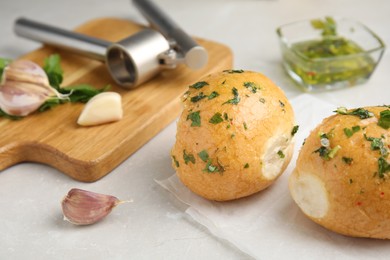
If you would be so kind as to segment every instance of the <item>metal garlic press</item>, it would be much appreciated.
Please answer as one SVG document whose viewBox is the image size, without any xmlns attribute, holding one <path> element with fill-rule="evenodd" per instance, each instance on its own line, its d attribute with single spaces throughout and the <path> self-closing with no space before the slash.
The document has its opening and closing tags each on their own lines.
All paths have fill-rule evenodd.
<svg viewBox="0 0 390 260">
<path fill-rule="evenodd" d="M 149 0 L 133 0 L 132 2 L 149 22 L 151 28 L 144 29 L 118 42 L 114 43 L 85 35 L 44 24 L 24 18 L 17 19 L 15 23 L 14 30 L 17 35 L 53 46 L 59 47 L 99 61 L 105 62 L 112 77 L 118 84 L 126 88 L 132 88 L 150 79 L 165 69 L 174 69 L 179 63 L 183 63 L 192 69 L 200 69 L 206 65 L 208 58 L 208 54 L 204 47 L 199 45 L 169 17 L 165 13 Z"/>
</svg>

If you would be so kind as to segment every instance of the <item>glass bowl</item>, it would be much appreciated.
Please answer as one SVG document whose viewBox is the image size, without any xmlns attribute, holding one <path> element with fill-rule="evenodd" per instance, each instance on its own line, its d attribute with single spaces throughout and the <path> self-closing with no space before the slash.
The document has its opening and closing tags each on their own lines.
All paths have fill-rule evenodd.
<svg viewBox="0 0 390 260">
<path fill-rule="evenodd" d="M 378 36 L 365 26 L 358 22 L 343 18 L 338 19 L 326 18 L 333 23 L 337 33 L 334 35 L 329 35 L 322 29 L 315 28 L 313 20 L 305 20 L 287 24 L 277 28 L 277 33 L 280 43 L 283 60 L 283 65 L 288 74 L 303 90 L 308 92 L 328 90 L 348 87 L 364 83 L 369 79 L 379 62 L 385 49 L 384 43 Z"/>
</svg>

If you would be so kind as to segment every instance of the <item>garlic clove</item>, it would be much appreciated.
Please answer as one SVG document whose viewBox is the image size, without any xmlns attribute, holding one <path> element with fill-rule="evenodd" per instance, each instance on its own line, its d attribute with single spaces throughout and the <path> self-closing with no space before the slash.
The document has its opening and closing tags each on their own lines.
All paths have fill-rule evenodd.
<svg viewBox="0 0 390 260">
<path fill-rule="evenodd" d="M 36 86 L 32 84 L 28 83 L 21 83 L 14 81 L 7 81 L 2 85 L 0 87 L 0 108 L 6 113 L 10 115 L 17 116 L 26 116 L 32 112 L 36 110 L 46 101 L 47 97 L 47 93 L 40 91 L 40 89 L 36 90 Z"/>
<path fill-rule="evenodd" d="M 77 122 L 80 125 L 85 126 L 89 126 L 102 124 L 120 120 L 123 116 L 121 97 L 118 93 L 114 92 L 104 92 L 95 96 L 88 101 L 80 115 Z"/>
<path fill-rule="evenodd" d="M 9 81 L 14 81 L 30 83 L 37 85 L 46 86 L 46 87 L 50 86 L 48 78 L 44 70 L 37 64 L 31 61 L 27 60 L 17 60 L 12 62 L 4 69 L 3 73 L 2 82 Z"/>
<path fill-rule="evenodd" d="M 68 193 L 62 201 L 62 210 L 64 215 L 64 219 L 74 224 L 79 225 L 89 225 L 95 223 L 99 221 L 105 217 L 111 212 L 114 207 L 123 202 L 114 196 L 96 193 L 80 189 L 72 188 Z"/>
</svg>

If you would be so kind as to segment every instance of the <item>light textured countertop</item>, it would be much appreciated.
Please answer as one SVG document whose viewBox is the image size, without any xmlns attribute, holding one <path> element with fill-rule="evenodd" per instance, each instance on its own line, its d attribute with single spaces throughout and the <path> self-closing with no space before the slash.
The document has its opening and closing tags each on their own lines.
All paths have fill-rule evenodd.
<svg viewBox="0 0 390 260">
<path fill-rule="evenodd" d="M 105 177 L 95 183 L 80 183 L 48 166 L 32 163 L 21 163 L 0 172 L 0 259 L 245 259 L 250 258 L 229 243 L 215 237 L 205 228 L 193 220 L 185 212 L 186 207 L 156 183 L 155 179 L 165 179 L 174 173 L 170 163 L 169 152 L 175 140 L 176 125 L 174 121 L 154 138 Z M 156 0 L 157 4 L 167 12 L 190 34 L 226 44 L 234 51 L 234 68 L 259 71 L 273 79 L 286 93 L 289 99 L 301 94 L 282 70 L 280 54 L 275 28 L 283 24 L 302 19 L 322 17 L 326 15 L 346 17 L 361 21 L 381 37 L 386 44 L 390 45 L 390 1 L 384 0 L 266 0 L 202 0 L 198 1 L 182 0 Z M 29 0 L 3 0 L 0 4 L 0 57 L 15 58 L 37 48 L 39 44 L 15 36 L 12 28 L 16 18 L 23 16 L 67 29 L 71 29 L 91 19 L 101 17 L 118 17 L 145 22 L 137 10 L 126 0 L 107 1 L 99 0 L 69 1 Z M 135 202 L 118 206 L 109 217 L 99 224 L 85 227 L 75 227 L 63 221 L 59 200 L 73 187 L 86 189 L 114 195 L 122 199 L 131 199 Z M 311 95 L 339 106 L 354 107 L 390 103 L 390 54 L 387 50 L 373 76 L 366 84 L 347 89 Z M 278 259 L 289 259 L 281 251 Z"/>
</svg>

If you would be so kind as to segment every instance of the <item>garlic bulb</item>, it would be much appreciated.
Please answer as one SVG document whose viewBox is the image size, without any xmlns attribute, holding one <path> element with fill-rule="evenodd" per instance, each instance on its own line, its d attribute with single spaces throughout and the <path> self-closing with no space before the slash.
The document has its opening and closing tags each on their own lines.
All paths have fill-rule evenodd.
<svg viewBox="0 0 390 260">
<path fill-rule="evenodd" d="M 7 114 L 15 116 L 25 116 L 35 111 L 48 99 L 52 97 L 57 97 L 61 99 L 67 98 L 50 86 L 48 78 L 44 70 L 34 62 L 26 60 L 18 60 L 11 63 L 4 69 L 2 79 L 0 86 L 0 108 Z"/>
<path fill-rule="evenodd" d="M 65 220 L 77 225 L 87 225 L 95 223 L 107 216 L 111 212 L 113 208 L 119 204 L 127 201 L 121 201 L 117 198 L 113 196 L 109 195 L 101 194 L 79 189 L 74 188 L 69 191 L 67 195 L 62 201 L 62 208 Z"/>
</svg>

